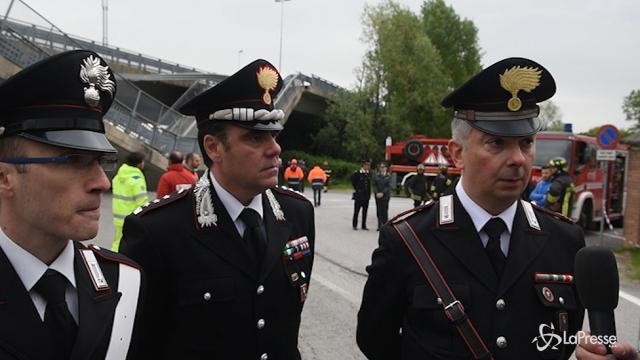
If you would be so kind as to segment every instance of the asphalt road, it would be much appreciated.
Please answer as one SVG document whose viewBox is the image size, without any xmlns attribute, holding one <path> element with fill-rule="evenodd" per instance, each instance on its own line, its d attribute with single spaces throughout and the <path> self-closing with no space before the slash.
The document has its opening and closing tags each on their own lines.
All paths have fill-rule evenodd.
<svg viewBox="0 0 640 360">
<path fill-rule="evenodd" d="M 305 360 L 365 359 L 356 346 L 355 339 L 356 318 L 366 277 L 365 268 L 370 262 L 371 253 L 377 246 L 375 202 L 372 198 L 370 203 L 367 224 L 370 231 L 354 231 L 351 227 L 353 203 L 350 199 L 351 192 L 343 191 L 330 191 L 322 194 L 322 205 L 316 208 L 316 255 L 308 299 L 304 309 L 300 335 L 300 349 Z M 619 337 L 635 343 L 638 337 L 640 325 L 640 286 L 623 281 L 621 283 L 621 295 L 618 307 L 615 312 Z M 110 247 L 113 235 L 113 226 L 111 222 L 111 194 L 105 194 L 103 200 L 100 233 L 92 242 L 104 247 Z M 598 233 L 587 233 L 587 245 L 620 246 L 623 240 L 607 230 L 606 236 L 601 237 Z M 412 205 L 412 200 L 405 198 L 392 198 L 390 204 L 390 215 L 409 209 Z M 310 189 L 305 193 L 309 197 L 313 197 Z M 150 199 L 154 199 L 154 194 L 150 192 Z M 623 229 L 617 229 L 618 234 Z"/>
</svg>

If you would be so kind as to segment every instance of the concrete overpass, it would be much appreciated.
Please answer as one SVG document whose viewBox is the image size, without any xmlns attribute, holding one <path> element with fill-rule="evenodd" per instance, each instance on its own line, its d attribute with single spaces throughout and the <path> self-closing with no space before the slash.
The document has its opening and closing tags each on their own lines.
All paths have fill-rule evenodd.
<svg viewBox="0 0 640 360">
<path fill-rule="evenodd" d="M 154 189 L 157 178 L 167 166 L 167 154 L 173 150 L 179 150 L 184 153 L 199 152 L 196 136 L 195 118 L 180 114 L 176 109 L 188 100 L 227 77 L 226 75 L 213 73 L 112 46 L 104 46 L 91 40 L 67 34 L 39 14 L 34 14 L 49 26 L 42 26 L 10 18 L 11 8 L 4 18 L 0 20 L 0 79 L 4 80 L 21 69 L 43 58 L 59 52 L 75 49 L 90 49 L 104 57 L 113 69 L 118 83 L 117 97 L 105 118 L 107 135 L 120 151 L 122 156 L 131 151 L 142 151 L 147 155 L 149 187 Z M 298 73 L 287 76 L 284 81 L 283 89 L 274 104 L 286 112 L 284 135 L 289 132 L 294 144 L 299 134 L 308 135 L 321 120 L 330 95 L 338 90 L 338 86 L 316 76 L 310 76 Z"/>
</svg>

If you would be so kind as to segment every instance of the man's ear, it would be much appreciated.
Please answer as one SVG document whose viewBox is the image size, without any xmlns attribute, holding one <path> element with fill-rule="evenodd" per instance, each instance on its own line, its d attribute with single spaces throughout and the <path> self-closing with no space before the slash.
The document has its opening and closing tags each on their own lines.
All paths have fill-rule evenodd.
<svg viewBox="0 0 640 360">
<path fill-rule="evenodd" d="M 10 164 L 0 163 L 0 195 L 6 196 L 13 193 L 14 182 L 16 179 L 17 171 L 16 167 Z"/>
<path fill-rule="evenodd" d="M 464 148 L 463 150 L 463 145 L 461 144 L 457 141 L 453 139 L 450 139 L 448 145 L 449 152 L 454 163 L 456 167 L 463 169 L 464 167 L 464 163 L 462 155 Z"/>
<path fill-rule="evenodd" d="M 203 137 L 203 146 L 206 153 L 205 156 L 207 156 L 211 159 L 213 163 L 218 163 L 225 148 L 223 143 L 220 139 L 215 136 L 208 134 Z"/>
</svg>

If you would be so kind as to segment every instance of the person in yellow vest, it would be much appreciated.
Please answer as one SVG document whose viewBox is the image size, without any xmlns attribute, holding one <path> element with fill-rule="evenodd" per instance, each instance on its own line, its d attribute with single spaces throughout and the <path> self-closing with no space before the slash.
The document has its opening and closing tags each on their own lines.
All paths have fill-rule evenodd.
<svg viewBox="0 0 640 360">
<path fill-rule="evenodd" d="M 112 203 L 113 218 L 115 233 L 114 241 L 112 245 L 112 251 L 118 252 L 125 217 L 130 214 L 138 207 L 148 202 L 146 180 L 142 170 L 144 167 L 144 155 L 138 152 L 132 152 L 125 158 L 125 162 L 119 169 L 112 181 L 112 190 L 113 194 Z"/>
<path fill-rule="evenodd" d="M 312 186 L 312 188 L 314 195 L 314 206 L 320 206 L 321 200 L 321 193 L 324 185 L 327 179 L 325 172 L 319 165 L 320 164 L 315 164 L 313 168 L 309 172 L 307 179 Z"/>
</svg>

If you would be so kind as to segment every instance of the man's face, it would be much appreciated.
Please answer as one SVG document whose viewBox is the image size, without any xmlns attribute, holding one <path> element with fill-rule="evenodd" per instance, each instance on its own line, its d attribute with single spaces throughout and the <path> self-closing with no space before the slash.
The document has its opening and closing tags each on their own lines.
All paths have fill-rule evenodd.
<svg viewBox="0 0 640 360">
<path fill-rule="evenodd" d="M 110 182 L 97 160 L 84 165 L 68 163 L 54 164 L 24 164 L 25 171 L 19 172 L 15 165 L 1 164 L 3 173 L 7 174 L 7 181 L 10 185 L 10 189 L 3 189 L 2 214 L 10 214 L 8 222 L 1 225 L 9 227 L 12 234 L 18 234 L 21 239 L 43 239 L 48 241 L 65 242 L 69 240 L 87 240 L 95 237 L 98 231 L 101 199 L 101 194 L 110 188 Z M 66 154 L 82 154 L 99 155 L 99 153 L 67 149 L 43 144 L 25 139 L 21 144 L 21 152 L 24 157 L 51 157 Z"/>
<path fill-rule="evenodd" d="M 369 171 L 370 169 L 370 163 L 367 162 L 362 164 L 362 168 L 366 171 Z"/>
<path fill-rule="evenodd" d="M 462 183 L 465 190 L 472 199 L 490 213 L 497 214 L 505 209 L 518 199 L 527 185 L 535 154 L 534 136 L 513 137 L 495 136 L 473 129 L 467 139 L 464 147 L 452 139 L 448 145 L 456 166 L 463 168 L 463 178 Z"/>
<path fill-rule="evenodd" d="M 198 154 L 194 154 L 190 159 L 188 166 L 192 169 L 198 169 L 202 163 L 202 159 L 201 158 Z"/>
<path fill-rule="evenodd" d="M 548 168 L 545 168 L 541 169 L 541 176 L 542 180 L 548 180 L 551 175 L 551 170 Z"/>
<path fill-rule="evenodd" d="M 281 152 L 281 148 L 276 141 L 277 132 L 251 130 L 230 125 L 227 129 L 227 146 L 211 135 L 205 135 L 205 148 L 214 162 L 213 171 L 216 178 L 224 188 L 242 202 L 249 200 L 266 189 L 277 185 L 278 167 L 278 158 Z"/>
</svg>

